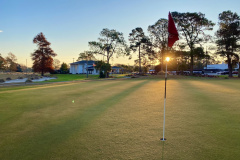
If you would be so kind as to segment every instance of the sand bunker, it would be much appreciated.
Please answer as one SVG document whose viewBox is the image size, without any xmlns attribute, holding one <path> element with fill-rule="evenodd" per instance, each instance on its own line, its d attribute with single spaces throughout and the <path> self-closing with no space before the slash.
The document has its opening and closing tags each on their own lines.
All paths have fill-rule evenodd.
<svg viewBox="0 0 240 160">
<path fill-rule="evenodd" d="M 25 81 L 29 78 L 22 78 L 24 79 L 19 79 L 9 80 L 2 83 L 22 83 L 27 82 Z M 36 82 L 45 81 L 53 79 L 57 79 L 56 78 L 50 77 L 44 77 L 37 79 L 33 79 L 32 82 Z"/>
</svg>

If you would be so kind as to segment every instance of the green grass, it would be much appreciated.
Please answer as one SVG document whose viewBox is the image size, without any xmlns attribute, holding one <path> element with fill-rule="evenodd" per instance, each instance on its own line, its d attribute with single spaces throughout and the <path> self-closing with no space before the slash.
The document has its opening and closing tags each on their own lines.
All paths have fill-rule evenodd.
<svg viewBox="0 0 240 160">
<path fill-rule="evenodd" d="M 70 81 L 84 80 L 89 79 L 98 79 L 99 77 L 99 75 L 88 75 L 88 78 L 86 78 L 86 74 L 54 74 L 50 76 L 55 77 L 57 77 L 57 79 L 50 80 L 48 81 L 43 81 L 46 82 L 55 82 Z M 126 76 L 126 74 L 110 74 L 109 76 L 113 77 L 114 78 L 122 78 Z"/>
<path fill-rule="evenodd" d="M 50 80 L 48 81 L 44 81 L 47 82 L 56 82 L 71 81 L 81 80 L 90 79 L 96 79 L 100 76 L 98 75 L 88 75 L 88 77 L 87 79 L 87 75 L 83 74 L 54 74 L 50 76 L 57 77 L 57 79 Z"/>
<path fill-rule="evenodd" d="M 166 130 L 165 135 L 168 141 L 162 142 L 159 140 L 162 136 L 164 80 L 155 79 L 138 79 L 103 81 L 94 81 L 70 83 L 65 83 L 54 85 L 32 86 L 32 88 L 20 88 L 17 90 L 0 91 L 0 159 L 8 160 L 21 159 L 87 159 L 91 160 L 98 159 L 163 159 L 167 160 L 172 159 L 195 160 L 204 159 L 219 159 L 234 160 L 240 158 L 240 109 L 239 105 L 240 89 L 240 85 L 239 80 L 233 79 L 175 79 L 171 78 L 167 81 L 166 126 Z"/>
<path fill-rule="evenodd" d="M 98 79 L 99 75 L 88 75 L 88 78 L 86 78 L 86 74 L 55 74 L 51 75 L 53 77 L 57 77 L 57 79 L 50 80 L 48 81 L 44 81 L 47 82 L 55 82 L 70 81 L 84 80 L 89 79 Z M 125 74 L 110 74 L 109 76 L 116 78 L 122 78 L 127 75 Z"/>
</svg>

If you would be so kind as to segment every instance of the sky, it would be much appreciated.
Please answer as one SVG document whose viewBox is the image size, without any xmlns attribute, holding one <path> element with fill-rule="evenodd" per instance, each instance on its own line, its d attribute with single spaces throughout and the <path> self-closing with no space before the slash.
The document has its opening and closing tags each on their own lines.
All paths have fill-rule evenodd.
<svg viewBox="0 0 240 160">
<path fill-rule="evenodd" d="M 32 64 L 30 55 L 32 54 L 37 47 L 33 42 L 33 38 L 38 34 L 42 32 L 51 44 L 51 47 L 57 55 L 55 58 L 66 63 L 71 63 L 78 58 L 79 53 L 89 50 L 88 43 L 90 41 L 97 41 L 100 32 L 103 28 L 114 29 L 124 34 L 125 40 L 128 40 L 128 36 L 132 29 L 141 26 L 147 35 L 147 27 L 154 24 L 158 19 L 163 18 L 167 19 L 169 11 L 186 12 L 200 12 L 205 14 L 206 18 L 216 23 L 214 30 L 218 28 L 217 24 L 218 20 L 218 14 L 224 11 L 231 10 L 232 12 L 236 12 L 240 15 L 240 0 L 204 0 L 200 1 L 188 0 L 106 0 L 0 0 L 0 52 L 4 58 L 10 52 L 15 54 L 20 64 L 27 64 L 30 68 Z M 119 63 L 132 65 L 134 62 L 134 58 L 128 61 L 128 57 L 122 57 L 120 58 L 114 58 L 111 62 L 111 64 Z"/>
</svg>

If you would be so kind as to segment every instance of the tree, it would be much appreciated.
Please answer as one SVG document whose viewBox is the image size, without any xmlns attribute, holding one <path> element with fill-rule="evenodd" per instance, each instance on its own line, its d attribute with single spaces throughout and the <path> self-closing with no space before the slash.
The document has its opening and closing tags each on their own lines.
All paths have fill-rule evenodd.
<svg viewBox="0 0 240 160">
<path fill-rule="evenodd" d="M 11 52 L 7 54 L 9 55 L 6 57 L 6 62 L 8 70 L 12 72 L 13 70 L 13 72 L 17 71 L 17 62 L 16 64 L 17 60 L 16 56 L 12 53 Z"/>
<path fill-rule="evenodd" d="M 93 52 L 89 51 L 85 51 L 81 53 L 80 53 L 78 58 L 77 61 L 86 60 L 96 60 L 96 59 Z"/>
<path fill-rule="evenodd" d="M 63 62 L 60 68 L 61 73 L 65 74 L 69 72 L 68 65 L 67 64 Z"/>
<path fill-rule="evenodd" d="M 0 53 L 0 70 L 5 70 L 6 62 L 6 61 L 1 55 Z"/>
<path fill-rule="evenodd" d="M 239 43 L 238 45 L 240 38 L 240 25 L 239 27 L 240 18 L 237 13 L 234 13 L 230 11 L 225 11 L 219 14 L 219 20 L 218 25 L 219 23 L 219 28 L 216 33 L 217 40 L 216 42 L 218 49 L 217 55 L 218 54 L 227 58 L 228 68 L 229 73 L 229 77 L 232 77 L 232 71 L 234 60 L 235 59 L 237 59 L 239 62 L 239 56 L 238 58 L 237 52 L 239 52 Z"/>
<path fill-rule="evenodd" d="M 111 65 L 108 63 L 103 62 L 105 61 L 97 61 L 95 65 L 96 65 L 95 68 L 96 69 L 100 71 L 100 75 L 99 76 L 100 78 L 104 78 L 107 77 L 107 73 L 111 71 Z"/>
<path fill-rule="evenodd" d="M 24 64 L 18 64 L 18 71 L 21 70 L 21 72 L 27 72 L 27 66 Z"/>
<path fill-rule="evenodd" d="M 100 41 L 93 41 L 89 42 L 89 45 L 94 54 L 98 54 L 106 56 L 108 65 L 111 57 L 112 58 L 115 53 L 118 58 L 118 56 L 129 55 L 129 51 L 130 52 L 124 39 L 123 33 L 117 31 L 113 29 L 111 30 L 104 28 L 100 33 L 100 38 L 97 39 Z M 108 77 L 108 74 L 107 75 Z"/>
<path fill-rule="evenodd" d="M 115 66 L 120 67 L 123 69 L 122 72 L 122 73 L 126 74 L 125 73 L 133 72 L 133 66 L 126 65 L 122 64 L 115 64 Z"/>
<path fill-rule="evenodd" d="M 42 76 L 47 72 L 51 72 L 53 69 L 53 58 L 51 57 L 55 57 L 57 55 L 50 47 L 50 45 L 51 43 L 47 41 L 47 40 L 41 31 L 33 40 L 33 43 L 37 44 L 38 48 L 38 49 L 34 51 L 31 55 L 33 61 L 33 65 L 32 67 L 35 73 L 36 72 L 40 72 Z"/>
<path fill-rule="evenodd" d="M 145 57 L 142 57 L 141 60 L 141 73 L 147 73 L 151 66 L 151 60 Z M 137 65 L 139 64 L 139 59 L 137 59 L 133 62 Z M 139 66 L 138 69 L 140 68 Z"/>
<path fill-rule="evenodd" d="M 23 72 L 22 69 L 22 68 L 20 64 L 17 64 L 17 67 L 16 72 Z"/>
<path fill-rule="evenodd" d="M 196 44 L 199 44 L 205 41 L 205 42 L 209 40 L 210 39 L 210 35 L 205 34 L 204 31 L 209 31 L 213 29 L 214 23 L 206 18 L 205 19 L 205 15 L 200 12 L 198 13 L 194 12 L 194 13 L 185 12 L 187 13 L 172 12 L 172 15 L 175 22 L 177 26 L 179 33 L 180 31 L 179 35 L 183 37 L 187 46 L 190 48 L 190 56 L 191 60 L 190 65 L 190 75 L 193 75 L 194 57 L 194 49 L 196 46 Z"/>
<path fill-rule="evenodd" d="M 133 29 L 131 33 L 129 34 L 130 48 L 133 52 L 136 52 L 138 49 L 138 57 L 139 69 L 139 73 L 143 72 L 141 68 L 142 60 L 147 54 L 150 58 L 153 54 L 154 56 L 154 51 L 152 49 L 152 42 L 151 44 L 150 39 L 146 36 L 145 35 L 142 28 L 138 27 L 134 29 Z"/>
<path fill-rule="evenodd" d="M 157 73 L 161 71 L 162 69 L 162 65 L 158 64 L 160 65 L 156 65 L 154 68 L 156 74 Z"/>
<path fill-rule="evenodd" d="M 78 59 L 77 58 L 78 61 L 82 60 L 86 60 L 87 62 L 87 69 L 86 67 L 87 73 L 87 79 L 88 77 L 88 61 L 91 60 L 96 60 L 96 59 L 93 54 L 93 52 L 89 51 L 85 51 L 81 53 L 80 52 Z"/>
<path fill-rule="evenodd" d="M 56 59 L 54 59 L 53 62 L 53 66 L 55 70 L 59 70 L 60 68 L 60 60 Z"/>
<path fill-rule="evenodd" d="M 163 18 L 159 19 L 154 25 L 150 25 L 148 28 L 149 34 L 150 32 L 150 37 L 154 47 L 155 48 L 159 51 L 156 52 L 159 54 L 159 59 L 161 67 L 160 67 L 162 72 L 163 70 L 163 68 L 164 54 L 167 48 L 168 40 L 168 20 Z"/>
</svg>

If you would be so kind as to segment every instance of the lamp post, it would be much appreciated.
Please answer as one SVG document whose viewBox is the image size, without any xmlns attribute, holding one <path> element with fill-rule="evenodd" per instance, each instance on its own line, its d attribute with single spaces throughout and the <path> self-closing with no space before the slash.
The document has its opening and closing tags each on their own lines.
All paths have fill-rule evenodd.
<svg viewBox="0 0 240 160">
<path fill-rule="evenodd" d="M 164 102 L 164 112 L 163 127 L 163 138 L 161 138 L 161 141 L 165 141 L 166 140 L 165 135 L 165 113 L 166 99 L 166 89 L 167 75 L 167 64 L 170 59 L 169 57 L 166 57 L 166 65 L 165 80 L 165 87 Z"/>
</svg>

